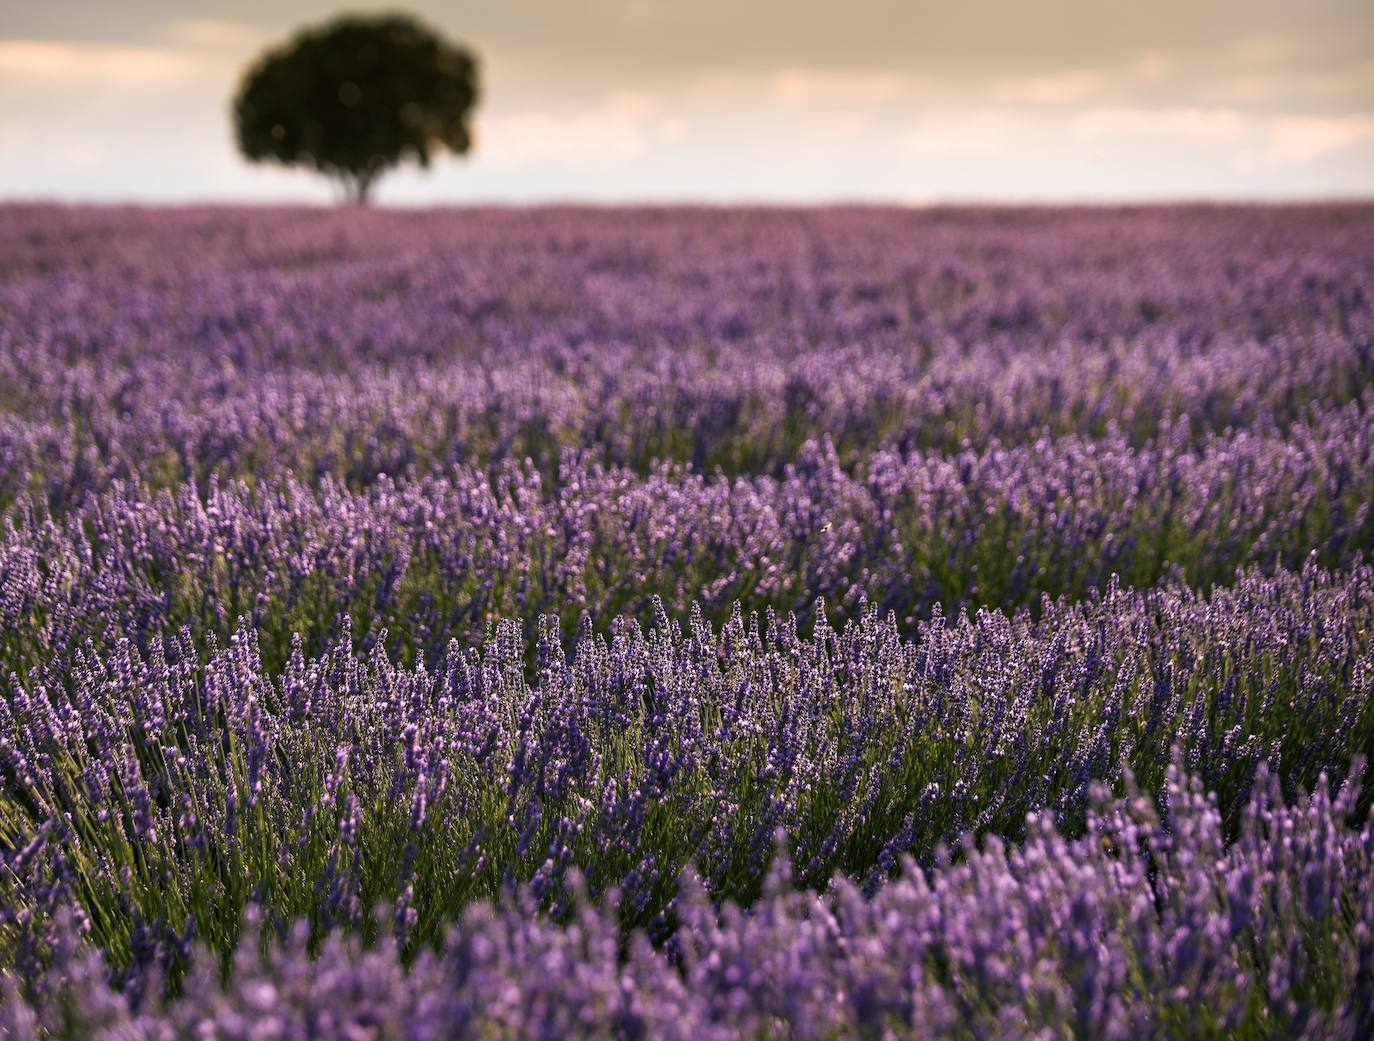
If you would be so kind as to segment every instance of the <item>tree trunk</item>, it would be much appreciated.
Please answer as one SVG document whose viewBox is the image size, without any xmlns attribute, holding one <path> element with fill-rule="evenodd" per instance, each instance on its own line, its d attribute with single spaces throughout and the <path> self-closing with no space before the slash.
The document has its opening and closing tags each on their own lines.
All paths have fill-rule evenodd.
<svg viewBox="0 0 1374 1041">
<path fill-rule="evenodd" d="M 376 182 L 376 176 L 372 174 L 357 175 L 353 182 L 353 193 L 352 200 L 358 207 L 365 207 L 369 205 L 373 188 Z"/>
<path fill-rule="evenodd" d="M 339 179 L 343 192 L 344 202 L 349 205 L 361 207 L 367 207 L 371 200 L 372 191 L 378 176 L 374 174 L 360 174 L 358 175 L 343 175 Z"/>
</svg>

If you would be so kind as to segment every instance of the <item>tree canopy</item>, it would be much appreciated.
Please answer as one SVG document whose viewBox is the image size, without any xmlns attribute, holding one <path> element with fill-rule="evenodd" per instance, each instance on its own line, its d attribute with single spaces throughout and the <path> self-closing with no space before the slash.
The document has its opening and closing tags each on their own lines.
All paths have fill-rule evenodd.
<svg viewBox="0 0 1374 1041">
<path fill-rule="evenodd" d="M 284 44 L 265 53 L 245 75 L 232 107 L 239 151 L 249 160 L 306 166 L 340 182 L 350 200 L 366 202 L 378 178 L 391 167 L 410 160 L 426 167 L 437 152 L 467 153 L 471 145 L 470 114 L 479 96 L 476 56 L 466 48 L 448 41 L 412 17 L 396 15 L 346 16 L 322 26 L 307 28 Z"/>
</svg>

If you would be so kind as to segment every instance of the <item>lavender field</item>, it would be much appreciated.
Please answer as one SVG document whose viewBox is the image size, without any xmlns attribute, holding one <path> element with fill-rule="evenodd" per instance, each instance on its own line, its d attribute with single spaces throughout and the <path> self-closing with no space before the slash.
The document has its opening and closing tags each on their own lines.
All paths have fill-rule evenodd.
<svg viewBox="0 0 1374 1041">
<path fill-rule="evenodd" d="M 1374 205 L 1284 207 L 358 210 L 0 207 L 0 1037 L 20 1039 L 412 1039 L 1363 1038 L 1374 1036 L 1374 823 L 1364 765 L 1374 751 Z"/>
</svg>

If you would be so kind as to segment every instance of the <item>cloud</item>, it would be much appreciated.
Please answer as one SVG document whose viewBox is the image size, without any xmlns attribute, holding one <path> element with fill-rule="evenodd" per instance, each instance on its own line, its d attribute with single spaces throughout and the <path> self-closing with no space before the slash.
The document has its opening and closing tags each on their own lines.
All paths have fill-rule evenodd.
<svg viewBox="0 0 1374 1041">
<path fill-rule="evenodd" d="M 1048 75 L 1004 79 L 993 82 L 990 92 L 993 97 L 1004 102 L 1059 103 L 1077 101 L 1100 94 L 1111 82 L 1110 77 L 1102 71 L 1089 69 L 1079 69 Z"/>
<path fill-rule="evenodd" d="M 98 83 L 115 87 L 160 84 L 198 77 L 199 68 L 196 56 L 168 48 L 132 47 L 96 44 L 19 40 L 0 40 L 0 73 L 19 81 L 34 81 L 67 85 Z"/>
<path fill-rule="evenodd" d="M 922 117 L 899 137 L 899 148 L 905 154 L 915 156 L 965 156 L 993 154 L 1004 148 L 1020 126 L 1018 115 L 1014 110 L 1003 108 L 983 108 L 956 112 L 947 111 L 933 112 Z"/>
<path fill-rule="evenodd" d="M 235 22 L 205 19 L 176 19 L 167 26 L 166 38 L 173 43 L 202 49 L 229 49 L 240 51 L 251 49 L 263 43 L 263 34 L 254 27 Z"/>
<path fill-rule="evenodd" d="M 1223 78 L 1203 85 L 1201 92 L 1217 101 L 1252 105 L 1271 102 L 1292 104 L 1300 101 L 1374 103 L 1374 60 L 1351 65 L 1319 70 L 1290 72 L 1282 76 L 1270 74 L 1240 74 Z"/>
<path fill-rule="evenodd" d="M 1269 130 L 1271 155 L 1279 161 L 1300 164 L 1310 163 L 1326 155 L 1359 145 L 1374 142 L 1374 114 L 1335 116 L 1280 116 L 1273 119 Z"/>
<path fill-rule="evenodd" d="M 1132 66 L 1132 70 L 1142 82 L 1149 83 L 1160 81 L 1173 70 L 1174 64 L 1168 57 L 1157 52 L 1148 52 L 1140 57 Z"/>
<path fill-rule="evenodd" d="M 1074 128 L 1080 135 L 1092 137 L 1128 137 L 1148 139 L 1177 138 L 1211 138 L 1243 136 L 1250 128 L 1250 122 L 1245 115 L 1231 108 L 1192 106 L 1169 106 L 1156 108 L 1133 106 L 1101 106 L 1088 109 L 1074 119 Z"/>
<path fill-rule="evenodd" d="M 497 113 L 478 121 L 478 151 L 484 161 L 508 165 L 524 165 L 555 161 L 583 164 L 625 160 L 641 156 L 651 148 L 680 139 L 685 129 L 682 119 L 667 111 L 660 100 L 649 93 L 625 91 L 611 94 L 595 104 L 572 111 L 556 109 L 533 109 L 510 113 Z"/>
<path fill-rule="evenodd" d="M 772 75 L 769 84 L 770 94 L 778 101 L 791 104 L 821 104 L 866 105 L 889 101 L 910 93 L 921 84 L 909 77 L 898 74 L 800 68 L 783 68 Z"/>
<path fill-rule="evenodd" d="M 1250 112 L 1228 107 L 1191 107 L 1140 108 L 1136 107 L 1105 107 L 1090 109 L 1075 120 L 1074 129 L 1082 137 L 1154 141 L 1163 144 L 1182 139 L 1212 142 L 1229 141 L 1244 165 L 1301 166 L 1346 149 L 1374 143 L 1374 114 L 1364 113 L 1335 116 Z"/>
</svg>

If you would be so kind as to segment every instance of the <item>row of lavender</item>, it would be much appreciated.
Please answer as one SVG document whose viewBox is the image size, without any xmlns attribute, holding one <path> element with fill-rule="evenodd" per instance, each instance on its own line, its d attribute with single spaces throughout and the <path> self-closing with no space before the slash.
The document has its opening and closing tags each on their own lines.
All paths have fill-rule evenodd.
<svg viewBox="0 0 1374 1041">
<path fill-rule="evenodd" d="M 778 473 L 812 437 L 829 432 L 848 466 L 860 465 L 868 452 L 885 447 L 953 452 L 994 441 L 1014 445 L 1063 434 L 1121 435 L 1136 445 L 1182 426 L 1196 434 L 1236 426 L 1267 432 L 1312 418 L 1313 410 L 1358 401 L 1368 409 L 1374 332 L 1355 339 L 1298 337 L 1189 354 L 1170 342 L 1133 342 L 1116 357 L 1068 346 L 1028 358 L 990 355 L 961 359 L 953 376 L 857 350 L 821 350 L 798 357 L 706 361 L 704 355 L 626 346 L 599 348 L 550 372 L 548 359 L 430 365 L 364 366 L 336 375 L 301 369 L 260 374 L 217 371 L 196 381 L 196 356 L 154 361 L 107 373 L 87 387 L 42 387 L 25 406 L 0 415 L 0 507 L 27 495 L 63 509 L 120 480 L 140 480 L 165 488 L 190 480 L 203 489 L 211 475 L 291 474 L 308 481 L 330 476 L 357 489 L 383 476 L 441 471 L 452 464 L 532 460 L 548 473 L 569 446 L 607 463 L 647 471 L 660 460 L 684 461 L 700 472 Z M 0 348 L 0 398 L 31 382 L 26 374 L 10 374 Z M 31 360 L 40 371 L 70 373 L 44 353 Z"/>
<path fill-rule="evenodd" d="M 645 476 L 568 457 L 552 479 L 527 466 L 503 466 L 495 476 L 472 466 L 413 481 L 380 480 L 357 494 L 331 482 L 264 481 L 155 493 L 143 487 L 116 488 L 54 518 L 39 509 L 15 510 L 0 541 L 0 655 L 9 670 L 63 676 L 85 644 L 129 636 L 142 646 L 182 627 L 226 637 L 243 617 L 257 631 L 270 666 L 280 666 L 298 634 L 311 654 L 324 648 L 344 617 L 366 641 L 388 629 L 393 649 L 434 662 L 452 639 L 475 641 L 494 618 L 557 614 L 570 633 L 585 612 L 603 621 L 623 612 L 646 618 L 651 595 L 673 606 L 697 602 L 711 620 L 723 620 L 734 602 L 807 614 L 820 596 L 839 617 L 850 617 L 862 595 L 909 627 L 936 606 L 1038 607 L 1043 595 L 1076 597 L 1116 576 L 1144 588 L 1168 574 L 1200 587 L 1229 582 L 1241 567 L 1354 566 L 1374 542 L 1374 429 L 1361 409 L 1350 406 L 1279 434 L 1211 434 L 1195 447 L 1186 435 L 1134 449 L 1122 439 L 1073 437 L 949 456 L 874 452 L 859 475 L 848 473 L 829 441 L 808 445 L 780 477 L 708 478 L 679 467 L 662 467 Z"/>
<path fill-rule="evenodd" d="M 1339 778 L 1374 744 L 1374 569 L 1332 574 L 1312 568 L 1267 579 L 1253 574 L 1205 599 L 1182 587 L 1143 592 L 1112 588 L 1104 598 L 1049 607 L 1041 620 L 992 613 L 923 623 L 912 641 L 872 610 L 837 631 L 821 615 L 810 633 L 783 619 L 735 616 L 716 631 L 696 613 L 685 631 L 662 615 L 648 630 L 622 619 L 606 634 L 587 630 L 570 654 L 552 617 L 529 649 L 517 623 L 499 625 L 481 649 L 453 646 L 438 669 L 399 667 L 380 649 L 359 657 L 347 629 L 321 658 L 295 653 L 279 675 L 265 668 L 251 629 L 237 633 L 204 664 L 188 635 L 141 655 L 126 641 L 104 656 L 82 655 L 68 686 L 14 681 L 0 712 L 0 833 L 11 856 L 0 879 L 7 937 L 71 904 L 82 908 L 91 937 L 115 964 L 134 973 L 175 956 L 188 932 L 224 956 L 235 947 L 241 917 L 250 904 L 273 921 L 304 920 L 317 935 L 335 926 L 372 932 L 371 909 L 384 901 L 411 945 L 433 941 L 469 902 L 527 882 L 530 894 L 556 915 L 568 900 L 568 871 L 578 868 L 595 899 L 615 887 L 621 920 L 662 940 L 674 924 L 668 909 L 679 873 L 694 863 L 713 898 L 749 901 L 758 893 L 780 831 L 798 883 L 821 887 L 837 871 L 875 891 L 904 855 L 929 865 L 967 833 L 1022 838 L 1027 813 L 1044 806 L 1070 834 L 1082 827 L 1093 781 L 1120 787 L 1129 769 L 1145 793 L 1160 793 L 1175 751 L 1215 796 L 1222 823 L 1234 832 L 1260 766 L 1269 763 L 1291 797 L 1329 771 Z"/>
<path fill-rule="evenodd" d="M 424 952 L 406 972 L 392 936 L 366 952 L 333 936 L 314 959 L 301 929 L 260 956 L 258 943 L 244 941 L 228 984 L 222 986 L 210 955 L 202 953 L 183 1000 L 162 1007 L 154 987 L 114 992 L 98 955 L 83 947 L 70 917 L 54 934 L 55 956 L 31 977 L 27 1000 L 10 979 L 0 997 L 0 1033 L 14 1041 L 174 1041 L 303 1041 L 310 1038 L 392 1038 L 408 1040 L 642 1038 L 688 1041 L 865 1038 L 993 1039 L 1100 1038 L 1110 1041 L 1259 1038 L 1348 1041 L 1365 1038 L 1374 1015 L 1374 826 L 1351 827 L 1358 784 L 1348 782 L 1333 799 L 1325 786 L 1290 808 L 1263 771 L 1229 845 L 1216 807 L 1176 769 L 1166 783 L 1164 820 L 1147 798 L 1112 801 L 1096 790 L 1085 835 L 1068 841 L 1042 816 L 1028 822 L 1027 840 L 1013 851 L 995 842 L 925 876 L 911 865 L 869 900 L 842 878 L 824 897 L 793 889 L 778 869 L 752 912 L 715 907 L 690 877 L 674 907 L 681 927 L 666 954 L 635 938 L 625 953 L 615 915 L 579 899 L 561 926 L 541 921 L 528 899 L 471 908 L 440 953 Z"/>
<path fill-rule="evenodd" d="M 1134 445 L 1189 417 L 1197 434 L 1233 426 L 1280 428 L 1364 396 L 1374 369 L 1374 208 L 927 213 L 908 211 L 379 214 L 91 211 L 5 208 L 0 222 L 0 506 L 31 493 L 62 509 L 122 478 L 167 485 L 276 471 L 312 481 L 328 473 L 351 486 L 453 464 L 531 459 L 548 473 L 569 446 L 642 471 L 658 458 L 735 473 L 780 471 L 808 439 L 829 432 L 847 466 L 879 447 L 948 451 L 1116 429 Z"/>
</svg>

